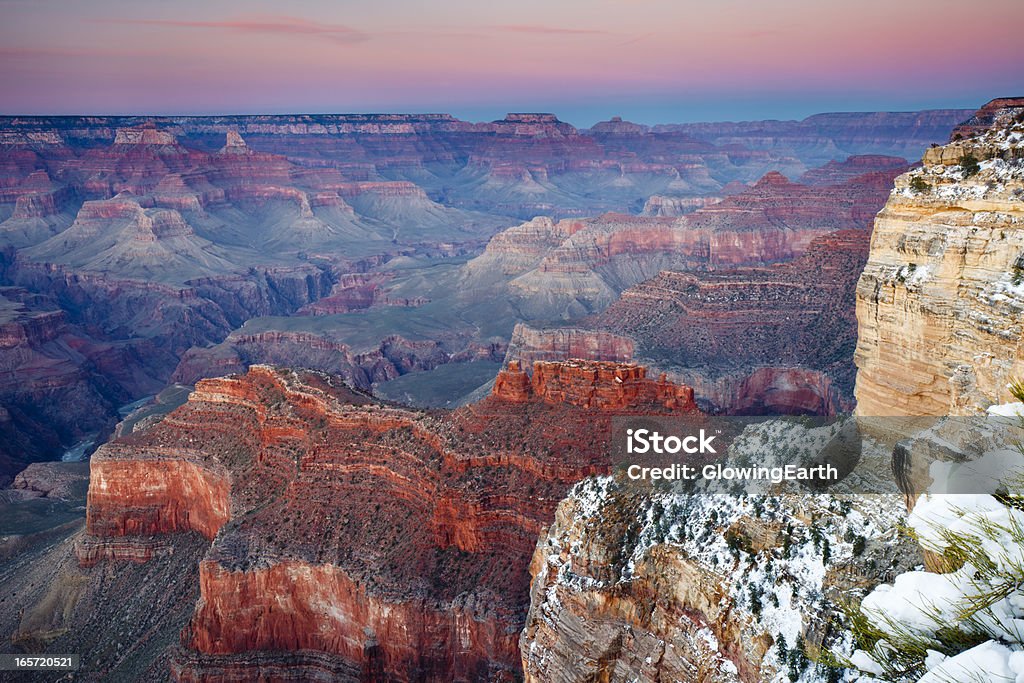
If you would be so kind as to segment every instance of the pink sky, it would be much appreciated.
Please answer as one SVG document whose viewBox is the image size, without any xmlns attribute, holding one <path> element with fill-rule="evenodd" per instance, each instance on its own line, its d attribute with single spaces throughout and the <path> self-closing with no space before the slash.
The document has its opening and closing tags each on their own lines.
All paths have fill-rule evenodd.
<svg viewBox="0 0 1024 683">
<path fill-rule="evenodd" d="M 0 110 L 4 113 L 190 113 L 362 111 L 447 111 L 471 118 L 494 118 L 509 110 L 548 110 L 581 125 L 615 114 L 645 122 L 721 118 L 791 117 L 827 110 L 905 109 L 941 106 L 974 107 L 995 96 L 1024 94 L 1024 41 L 1020 37 L 1024 8 L 1021 0 L 978 0 L 968 5 L 940 0 L 816 0 L 590 0 L 526 0 L 512 3 L 450 2 L 429 4 L 404 0 L 357 2 L 187 0 L 169 3 L 102 0 L 70 4 L 57 0 L 0 0 L 4 20 L 0 32 Z"/>
</svg>

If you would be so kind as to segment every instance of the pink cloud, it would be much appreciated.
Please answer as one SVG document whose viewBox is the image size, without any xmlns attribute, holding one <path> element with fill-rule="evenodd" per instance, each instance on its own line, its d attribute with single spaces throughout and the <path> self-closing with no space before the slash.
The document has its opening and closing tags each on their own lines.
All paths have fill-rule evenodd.
<svg viewBox="0 0 1024 683">
<path fill-rule="evenodd" d="M 151 19 L 112 19 L 100 20 L 106 23 L 160 26 L 188 29 L 215 29 L 246 33 L 310 36 L 316 36 L 340 43 L 356 43 L 370 38 L 366 33 L 345 25 L 311 21 L 303 18 L 283 16 L 284 17 L 258 17 L 227 20 L 200 21 Z"/>
<path fill-rule="evenodd" d="M 512 25 L 501 25 L 493 27 L 500 31 L 514 33 L 518 33 L 544 35 L 605 35 L 609 33 L 603 30 L 583 29 L 527 24 L 516 24 Z"/>
</svg>

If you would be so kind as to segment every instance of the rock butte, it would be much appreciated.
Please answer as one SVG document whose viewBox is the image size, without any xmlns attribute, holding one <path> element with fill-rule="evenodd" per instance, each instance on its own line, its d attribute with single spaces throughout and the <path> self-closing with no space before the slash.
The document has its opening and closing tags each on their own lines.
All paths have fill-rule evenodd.
<svg viewBox="0 0 1024 683">
<path fill-rule="evenodd" d="M 104 445 L 92 458 L 86 535 L 77 546 L 81 565 L 123 561 L 146 561 L 165 553 L 178 533 L 194 530 L 213 542 L 199 569 L 200 599 L 173 658 L 172 670 L 177 680 L 237 680 L 267 675 L 298 681 L 323 670 L 347 680 L 510 680 L 519 667 L 518 638 L 527 605 L 529 555 L 567 487 L 584 476 L 607 471 L 610 415 L 627 413 L 695 414 L 692 389 L 652 378 L 638 365 L 589 361 L 536 363 L 531 379 L 515 363 L 499 375 L 492 396 L 454 412 L 420 413 L 373 403 L 326 375 L 253 366 L 245 375 L 200 381 L 186 404 L 148 430 Z"/>
</svg>

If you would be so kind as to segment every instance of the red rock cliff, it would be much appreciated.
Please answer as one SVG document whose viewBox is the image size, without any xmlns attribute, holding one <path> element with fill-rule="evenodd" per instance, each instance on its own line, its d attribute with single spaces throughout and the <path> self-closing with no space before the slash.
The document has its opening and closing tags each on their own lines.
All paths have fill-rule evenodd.
<svg viewBox="0 0 1024 683">
<path fill-rule="evenodd" d="M 511 361 L 508 367 L 500 373 L 495 383 L 494 396 L 514 402 L 524 402 L 536 397 L 553 404 L 564 404 L 599 410 L 627 410 L 638 405 L 658 406 L 682 412 L 692 412 L 696 409 L 691 388 L 670 383 L 663 375 L 657 382 L 646 377 L 646 368 L 634 364 L 573 359 L 561 362 L 537 361 L 534 365 L 532 379 L 528 377 L 517 361 Z"/>
<path fill-rule="evenodd" d="M 181 681 L 304 680 L 327 671 L 339 680 L 448 681 L 511 680 L 520 665 L 516 644 L 528 601 L 529 561 L 536 539 L 570 484 L 585 476 L 606 471 L 611 413 L 624 412 L 682 413 L 695 411 L 691 389 L 647 378 L 645 368 L 625 363 L 537 363 L 532 380 L 513 366 L 498 379 L 494 395 L 457 411 L 425 414 L 372 404 L 330 376 L 253 366 L 245 376 L 200 381 L 189 402 L 151 429 L 105 446 L 94 460 L 86 540 L 79 548 L 83 565 L 114 557 L 142 561 L 173 544 L 174 533 L 190 530 L 215 538 L 200 571 L 200 599 L 174 658 L 172 673 Z"/>
</svg>

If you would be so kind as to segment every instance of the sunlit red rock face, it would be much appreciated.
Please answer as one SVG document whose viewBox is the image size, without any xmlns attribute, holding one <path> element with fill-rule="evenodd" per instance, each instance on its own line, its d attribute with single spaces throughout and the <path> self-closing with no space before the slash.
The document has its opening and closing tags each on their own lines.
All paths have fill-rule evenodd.
<svg viewBox="0 0 1024 683">
<path fill-rule="evenodd" d="M 508 366 L 496 379 L 493 392 L 495 397 L 514 402 L 527 402 L 537 397 L 550 404 L 566 405 L 615 411 L 628 411 L 636 405 L 660 406 L 667 409 L 691 413 L 695 407 L 692 388 L 669 383 L 663 375 L 656 382 L 648 378 L 646 368 L 636 365 L 611 362 L 572 360 L 559 362 L 535 362 L 531 376 L 525 373 L 518 361 L 511 361 Z"/>
<path fill-rule="evenodd" d="M 171 669 L 177 680 L 305 680 L 320 674 L 345 680 L 446 681 L 513 680 L 520 665 L 517 644 L 528 604 L 529 562 L 537 537 L 570 484 L 585 476 L 606 471 L 611 414 L 643 412 L 678 414 L 695 412 L 691 389 L 647 376 L 644 367 L 580 361 L 536 364 L 532 380 L 515 365 L 501 374 L 492 397 L 453 412 L 421 413 L 371 403 L 328 376 L 255 366 L 244 376 L 201 381 L 187 403 L 148 431 L 103 446 L 93 458 L 87 536 L 79 546 L 79 562 L 143 561 L 173 545 L 174 532 L 193 530 L 215 540 L 200 568 L 200 597 Z"/>
</svg>

